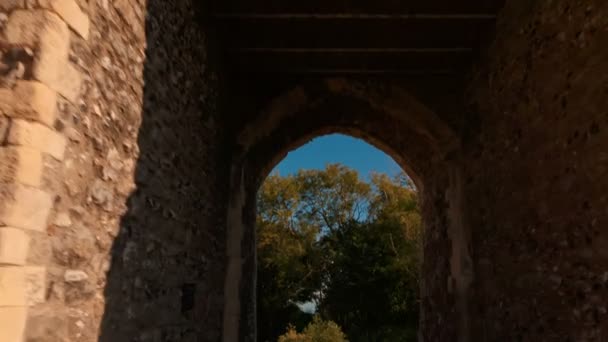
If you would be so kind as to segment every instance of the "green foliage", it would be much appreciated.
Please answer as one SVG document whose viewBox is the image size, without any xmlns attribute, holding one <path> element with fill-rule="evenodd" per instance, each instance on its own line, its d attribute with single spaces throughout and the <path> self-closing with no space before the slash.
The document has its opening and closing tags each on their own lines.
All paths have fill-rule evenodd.
<svg viewBox="0 0 608 342">
<path fill-rule="evenodd" d="M 345 335 L 337 324 L 331 321 L 323 321 L 319 316 L 315 316 L 312 322 L 308 324 L 302 333 L 298 333 L 292 325 L 289 326 L 287 332 L 279 337 L 278 342 L 347 342 Z"/>
<path fill-rule="evenodd" d="M 324 170 L 303 170 L 292 176 L 270 175 L 258 193 L 258 328 L 260 341 L 275 341 L 288 324 L 296 324 L 291 331 L 294 339 L 299 336 L 295 331 L 303 329 L 313 317 L 298 310 L 297 303 L 314 302 L 322 318 L 336 322 L 353 341 L 405 341 L 414 340 L 418 315 L 417 290 L 421 234 L 421 224 L 416 193 L 409 185 L 409 179 L 404 174 L 394 178 L 379 174 L 372 175 L 370 183 L 361 180 L 356 171 L 338 164 L 330 165 Z M 305 328 L 323 326 L 319 318 Z"/>
<path fill-rule="evenodd" d="M 332 319 L 342 326 L 353 341 L 389 341 L 388 332 L 404 326 L 415 327 L 417 322 L 417 274 L 414 244 L 403 238 L 405 234 L 402 227 L 391 222 L 378 222 L 367 224 L 353 222 L 340 231 L 333 247 L 336 253 L 319 308 L 324 317 Z"/>
<path fill-rule="evenodd" d="M 307 342 L 307 337 L 303 334 L 298 333 L 294 326 L 293 325 L 289 325 L 287 331 L 284 335 L 279 336 L 278 341 L 279 342 Z"/>
</svg>

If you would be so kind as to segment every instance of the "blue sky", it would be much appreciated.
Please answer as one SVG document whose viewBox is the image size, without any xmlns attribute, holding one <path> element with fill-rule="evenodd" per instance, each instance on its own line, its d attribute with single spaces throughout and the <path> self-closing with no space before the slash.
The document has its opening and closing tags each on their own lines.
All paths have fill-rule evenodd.
<svg viewBox="0 0 608 342">
<path fill-rule="evenodd" d="M 340 134 L 332 134 L 316 138 L 307 144 L 289 153 L 277 166 L 272 172 L 278 171 L 282 175 L 292 174 L 302 168 L 307 169 L 323 169 L 328 163 L 341 163 L 359 171 L 361 177 L 366 179 L 371 171 L 375 171 L 394 175 L 398 173 L 401 169 L 391 157 L 360 139 Z"/>
</svg>

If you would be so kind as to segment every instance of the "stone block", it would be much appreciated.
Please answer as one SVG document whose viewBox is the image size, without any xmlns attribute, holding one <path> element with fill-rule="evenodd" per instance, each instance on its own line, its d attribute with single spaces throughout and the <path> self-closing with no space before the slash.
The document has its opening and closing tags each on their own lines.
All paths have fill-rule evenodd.
<svg viewBox="0 0 608 342">
<path fill-rule="evenodd" d="M 59 310 L 55 307 L 37 307 L 29 309 L 27 320 L 27 328 L 25 332 L 25 341 L 31 342 L 38 341 L 48 341 L 59 342 L 70 341 L 67 316 L 64 312 Z"/>
<path fill-rule="evenodd" d="M 25 119 L 37 121 L 46 125 L 52 127 L 55 121 L 56 113 L 57 93 L 38 81 L 18 81 L 13 89 L 4 88 L 0 89 L 0 111 L 9 117 Z"/>
<path fill-rule="evenodd" d="M 10 125 L 10 119 L 0 116 L 0 143 L 3 143 L 7 138 Z"/>
<path fill-rule="evenodd" d="M 2 227 L 0 230 L 0 265 L 24 265 L 27 259 L 29 243 L 30 238 L 23 230 L 9 227 Z"/>
<path fill-rule="evenodd" d="M 21 120 L 13 120 L 8 135 L 7 142 L 11 145 L 29 147 L 40 151 L 46 153 L 59 160 L 63 160 L 64 155 L 67 142 L 65 137 L 51 129 L 38 123 Z"/>
<path fill-rule="evenodd" d="M 15 9 L 24 7 L 24 0 L 3 0 L 1 1 L 0 2 L 0 11 L 9 12 Z"/>
<path fill-rule="evenodd" d="M 63 96 L 68 100 L 73 103 L 77 103 L 78 98 L 82 82 L 82 75 L 75 67 L 70 64 L 66 64 L 63 72 L 59 82 L 55 85 L 55 89 Z"/>
<path fill-rule="evenodd" d="M 35 47 L 36 53 L 32 70 L 34 78 L 49 86 L 50 88 L 59 92 L 58 87 L 65 77 L 64 73 L 67 65 L 70 46 L 69 40 L 70 36 L 69 28 L 63 20 L 56 14 L 47 10 L 16 10 L 11 13 L 5 29 L 5 35 L 8 43 L 25 45 Z"/>
<path fill-rule="evenodd" d="M 26 301 L 29 306 L 32 306 L 37 304 L 44 303 L 46 299 L 46 274 L 47 276 L 46 268 L 41 266 L 26 266 L 25 269 L 25 285 Z"/>
<path fill-rule="evenodd" d="M 42 6 L 50 9 L 56 13 L 79 35 L 84 39 L 88 39 L 90 22 L 88 17 L 81 9 L 75 0 L 40 0 L 41 7 Z"/>
<path fill-rule="evenodd" d="M 24 267 L 16 266 L 5 266 L 0 268 L 0 307 L 9 306 L 26 306 L 25 285 L 25 274 Z"/>
<path fill-rule="evenodd" d="M 0 184 L 0 226 L 7 226 L 36 231 L 45 231 L 49 214 L 53 204 L 52 196 L 44 191 L 38 189 L 16 184 Z"/>
<path fill-rule="evenodd" d="M 23 337 L 25 332 L 25 328 L 27 316 L 27 307 L 0 307 L 0 341 L 7 342 L 23 342 Z"/>
<path fill-rule="evenodd" d="M 0 182 L 5 183 L 18 183 L 34 187 L 40 187 L 42 179 L 43 165 L 42 155 L 40 151 L 27 147 L 10 146 L 0 147 L 0 159 L 2 162 L 0 165 Z"/>
</svg>

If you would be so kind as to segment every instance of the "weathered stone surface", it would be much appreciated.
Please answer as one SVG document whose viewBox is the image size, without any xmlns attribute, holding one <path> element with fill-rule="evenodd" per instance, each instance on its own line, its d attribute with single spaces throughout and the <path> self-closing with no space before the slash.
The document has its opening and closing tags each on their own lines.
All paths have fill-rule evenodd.
<svg viewBox="0 0 608 342">
<path fill-rule="evenodd" d="M 0 141 L 4 142 L 7 139 L 11 120 L 8 118 L 4 117 L 0 117 Z"/>
<path fill-rule="evenodd" d="M 87 226 L 78 224 L 74 224 L 68 228 L 62 228 L 58 234 L 52 238 L 52 244 L 54 261 L 60 265 L 72 268 L 79 267 L 84 267 L 89 264 L 96 253 L 97 243 L 96 238 Z"/>
<path fill-rule="evenodd" d="M 499 20 L 496 39 L 470 86 L 472 115 L 467 119 L 469 127 L 476 127 L 468 137 L 464 178 L 468 180 L 465 190 L 473 239 L 476 271 L 472 317 L 472 340 L 581 341 L 600 341 L 608 336 L 608 317 L 602 308 L 608 297 L 602 276 L 608 267 L 608 259 L 599 252 L 606 249 L 608 213 L 606 209 L 608 186 L 605 154 L 608 138 L 606 111 L 608 100 L 604 92 L 608 74 L 606 34 L 595 30 L 608 24 L 608 3 L 601 1 L 567 1 L 508 1 Z"/>
<path fill-rule="evenodd" d="M 56 226 L 64 228 L 70 227 L 72 225 L 72 221 L 70 217 L 69 213 L 62 212 L 57 214 L 53 223 Z"/>
<path fill-rule="evenodd" d="M 8 306 L 10 307 L 21 306 L 26 306 L 26 294 L 25 287 L 26 285 L 24 268 L 19 266 L 2 266 L 0 269 L 0 289 L 3 289 L 0 292 L 0 308 Z"/>
<path fill-rule="evenodd" d="M 73 103 L 76 103 L 80 94 L 80 90 L 82 81 L 82 77 L 79 71 L 74 67 L 70 64 L 66 64 L 60 77 L 58 81 L 54 86 L 54 87 L 60 94 Z"/>
<path fill-rule="evenodd" d="M 50 89 L 42 83 L 33 81 L 18 81 L 13 89 L 4 88 L 0 88 L 0 112 L 10 117 L 33 120 L 37 121 L 51 127 L 55 123 L 57 97 L 56 92 Z"/>
<path fill-rule="evenodd" d="M 11 124 L 7 140 L 8 143 L 12 145 L 28 147 L 46 153 L 59 160 L 63 159 L 67 142 L 65 137 L 51 129 L 38 123 L 21 120 L 13 120 Z"/>
<path fill-rule="evenodd" d="M 94 203 L 108 210 L 110 209 L 113 201 L 114 201 L 115 197 L 111 188 L 101 180 L 97 179 L 92 183 L 90 191 L 90 197 L 93 202 Z"/>
<path fill-rule="evenodd" d="M 23 8 L 24 6 L 24 0 L 4 0 L 0 2 L 0 10 L 5 11 L 10 11 L 17 8 Z"/>
<path fill-rule="evenodd" d="M 0 307 L 0 340 L 4 342 L 23 342 L 23 336 L 25 331 L 27 311 L 26 307 Z"/>
<path fill-rule="evenodd" d="M 28 147 L 16 146 L 7 146 L 5 147 L 0 147 L 0 158 L 3 162 L 0 165 L 0 182 L 5 183 L 12 183 L 14 182 L 33 187 L 39 187 L 41 184 L 43 168 L 43 159 L 40 151 Z"/>
<path fill-rule="evenodd" d="M 64 82 L 70 82 L 73 75 L 67 70 L 69 49 L 69 30 L 66 24 L 54 13 L 44 10 L 16 10 L 11 13 L 5 31 L 5 36 L 10 43 L 36 47 L 36 53 L 32 71 L 34 78 L 40 81 L 65 96 L 62 92 L 71 87 Z M 68 96 L 73 94 L 68 92 Z"/>
<path fill-rule="evenodd" d="M 66 270 L 64 277 L 65 282 L 71 283 L 76 282 L 80 282 L 88 280 L 88 276 L 84 271 L 80 270 Z"/>
<path fill-rule="evenodd" d="M 88 39 L 90 25 L 88 16 L 82 12 L 75 0 L 39 0 L 39 2 L 43 7 L 51 9 L 56 13 L 76 32 L 85 39 Z"/>
<path fill-rule="evenodd" d="M 0 265 L 24 265 L 28 254 L 29 242 L 30 238 L 23 230 L 9 227 L 2 227 L 0 230 Z"/>
<path fill-rule="evenodd" d="M 26 301 L 29 306 L 38 305 L 36 304 L 44 303 L 46 299 L 47 281 L 47 272 L 45 267 L 39 266 L 24 266 L 25 271 L 25 275 Z"/>
<path fill-rule="evenodd" d="M 14 185 L 0 184 L 0 226 L 6 226 L 37 231 L 43 231 L 46 229 L 48 216 L 52 206 L 52 199 L 50 195 L 44 191 L 26 186 L 18 185 Z"/>
<path fill-rule="evenodd" d="M 191 4 L 170 2 L 108 1 L 104 11 L 103 2 L 92 8 L 89 40 L 73 39 L 71 63 L 85 66 L 90 75 L 83 77 L 81 99 L 59 110 L 59 117 L 76 118 L 65 132 L 76 138 L 68 142 L 56 209 L 59 214 L 79 206 L 78 214 L 72 213 L 71 227 L 49 226 L 53 265 L 63 270 L 55 282 L 48 302 L 38 306 L 70 308 L 78 317 L 70 317 L 68 341 L 109 341 L 136 340 L 153 325 L 168 341 L 182 341 L 193 336 L 202 341 L 220 341 L 222 302 L 215 293 L 208 301 L 205 297 L 207 287 L 217 293 L 223 287 L 222 242 L 197 236 L 198 227 L 215 230 L 211 235 L 220 234 L 224 202 L 219 198 L 213 203 L 196 199 L 225 195 L 221 183 L 201 180 L 225 177 L 226 162 L 216 163 L 221 131 L 212 63 L 207 62 L 206 34 L 187 24 L 196 21 Z M 181 287 L 195 281 L 201 298 L 186 320 L 181 313 Z M 65 270 L 83 271 L 89 279 L 65 283 Z M 201 115 L 215 118 L 200 120 Z"/>
<path fill-rule="evenodd" d="M 132 3 L 127 0 L 117 0 L 112 3 L 113 6 L 123 19 L 125 23 L 141 23 L 143 18 L 141 13 L 146 9 L 143 9 L 138 6 L 133 6 Z M 129 29 L 139 38 L 143 38 L 145 35 L 145 28 L 141 25 L 134 25 Z"/>
<path fill-rule="evenodd" d="M 57 342 L 65 342 L 70 341 L 68 333 L 68 321 L 64 311 L 50 308 L 30 308 L 27 323 L 27 329 L 25 333 L 25 341 L 32 342 L 44 342 L 48 341 Z"/>
</svg>

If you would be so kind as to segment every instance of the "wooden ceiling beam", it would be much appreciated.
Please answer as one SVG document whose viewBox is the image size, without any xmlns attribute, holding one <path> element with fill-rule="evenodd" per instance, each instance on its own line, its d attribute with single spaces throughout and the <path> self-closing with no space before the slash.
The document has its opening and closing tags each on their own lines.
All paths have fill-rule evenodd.
<svg viewBox="0 0 608 342">
<path fill-rule="evenodd" d="M 337 53 L 341 54 L 346 53 L 384 54 L 389 53 L 394 53 L 398 54 L 407 53 L 469 53 L 475 50 L 469 47 L 445 48 L 300 48 L 248 47 L 237 47 L 228 49 L 230 53 L 274 53 L 297 54 L 323 53 L 332 54 Z"/>
<path fill-rule="evenodd" d="M 375 49 L 371 52 L 367 49 L 356 49 L 357 53 L 344 49 L 296 49 L 291 52 L 285 53 L 283 49 L 271 49 L 261 52 L 257 50 L 250 52 L 245 51 L 237 52 L 230 52 L 225 55 L 227 61 L 235 68 L 241 70 L 265 70 L 270 71 L 296 68 L 315 69 L 338 69 L 361 70 L 388 69 L 392 70 L 415 69 L 438 69 L 461 70 L 468 64 L 473 53 L 470 49 L 462 50 L 438 50 L 434 49 L 430 52 L 419 51 L 415 52 L 406 52 L 410 49 L 396 50 L 403 51 L 398 53 L 391 49 Z"/>
<path fill-rule="evenodd" d="M 322 69 L 294 68 L 292 69 L 283 69 L 269 70 L 265 69 L 261 70 L 236 70 L 237 73 L 246 74 L 306 74 L 313 75 L 311 74 L 320 75 L 413 75 L 411 76 L 420 75 L 453 75 L 456 73 L 452 70 L 446 69 L 431 69 L 427 70 L 413 69 L 340 69 L 336 68 Z"/>
<path fill-rule="evenodd" d="M 488 13 L 495 14 L 503 6 L 504 0 L 308 0 L 304 1 L 284 0 L 210 0 L 209 11 L 219 13 L 267 13 L 271 14 L 300 13 L 352 13 L 375 14 L 400 13 L 411 14 L 417 13 L 448 14 L 461 13 L 484 14 Z"/>
<path fill-rule="evenodd" d="M 410 20 L 414 19 L 421 20 L 495 20 L 497 16 L 493 13 L 483 14 L 466 13 L 442 14 L 425 13 L 417 14 L 378 14 L 356 13 L 214 13 L 210 16 L 215 19 L 246 20 L 296 20 L 301 19 L 308 20 L 312 19 L 321 20 L 339 20 L 343 19 L 372 20 Z"/>
<path fill-rule="evenodd" d="M 252 20 L 234 21 L 220 21 L 217 26 L 220 34 L 226 43 L 225 48 L 230 49 L 263 48 L 268 49 L 276 48 L 297 49 L 361 49 L 365 48 L 378 50 L 382 49 L 403 48 L 420 49 L 478 47 L 478 37 L 494 22 L 451 20 L 430 21 L 421 19 L 414 19 L 410 21 L 372 20 L 366 20 L 362 21 L 346 19 L 336 21 L 328 20 L 262 21 Z"/>
</svg>

